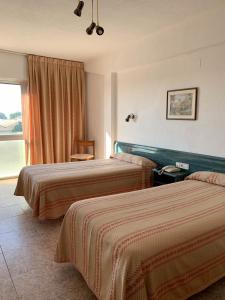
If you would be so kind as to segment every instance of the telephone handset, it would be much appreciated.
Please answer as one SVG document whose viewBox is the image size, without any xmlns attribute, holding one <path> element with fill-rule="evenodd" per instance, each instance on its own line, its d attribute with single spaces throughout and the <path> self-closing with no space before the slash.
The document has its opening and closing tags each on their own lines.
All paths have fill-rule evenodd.
<svg viewBox="0 0 225 300">
<path fill-rule="evenodd" d="M 173 165 L 169 165 L 162 168 L 162 169 L 158 171 L 158 174 L 161 175 L 165 172 L 171 173 L 175 172 L 179 172 L 181 169 Z"/>
</svg>

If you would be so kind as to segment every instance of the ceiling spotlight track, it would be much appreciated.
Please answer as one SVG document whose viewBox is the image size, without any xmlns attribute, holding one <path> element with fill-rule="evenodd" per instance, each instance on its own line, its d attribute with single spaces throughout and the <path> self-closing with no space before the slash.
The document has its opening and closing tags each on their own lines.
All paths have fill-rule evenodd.
<svg viewBox="0 0 225 300">
<path fill-rule="evenodd" d="M 86 29 L 86 33 L 89 35 L 92 35 L 95 28 L 96 28 L 96 31 L 97 35 L 103 35 L 104 33 L 104 28 L 99 25 L 99 0 L 96 0 L 97 12 L 97 26 L 96 23 L 94 21 L 94 0 L 92 0 L 92 22 L 90 26 Z M 78 5 L 76 9 L 74 10 L 74 14 L 79 17 L 81 16 L 83 7 L 84 7 L 84 1 L 78 1 Z"/>
</svg>

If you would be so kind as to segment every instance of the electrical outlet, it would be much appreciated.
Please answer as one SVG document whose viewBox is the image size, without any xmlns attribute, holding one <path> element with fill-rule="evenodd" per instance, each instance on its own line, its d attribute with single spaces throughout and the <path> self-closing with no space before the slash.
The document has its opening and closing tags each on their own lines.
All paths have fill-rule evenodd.
<svg viewBox="0 0 225 300">
<path fill-rule="evenodd" d="M 187 170 L 189 170 L 189 164 L 181 162 L 176 162 L 176 167 Z"/>
</svg>

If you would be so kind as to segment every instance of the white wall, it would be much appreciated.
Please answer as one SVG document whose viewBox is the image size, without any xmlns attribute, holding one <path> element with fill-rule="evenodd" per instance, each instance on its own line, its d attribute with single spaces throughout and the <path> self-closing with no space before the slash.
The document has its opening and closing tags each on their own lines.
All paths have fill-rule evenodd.
<svg viewBox="0 0 225 300">
<path fill-rule="evenodd" d="M 225 66 L 224 62 L 225 46 L 220 46 L 200 51 L 194 54 L 176 57 L 165 62 L 159 63 L 147 68 L 143 68 L 128 72 L 118 73 L 118 140 L 135 143 L 179 150 L 225 157 Z M 190 87 L 199 87 L 199 95 L 197 121 L 171 120 L 166 120 L 166 98 L 167 90 L 183 88 L 188 88 Z M 138 118 L 136 122 L 124 122 L 124 119 L 129 112 L 137 113 Z"/>
<path fill-rule="evenodd" d="M 26 80 L 27 76 L 27 72 L 26 57 L 22 55 L 13 54 L 2 52 L 0 50 L 0 81 L 17 82 L 18 82 Z"/>
<path fill-rule="evenodd" d="M 104 76 L 92 73 L 86 73 L 86 87 L 87 109 L 87 125 L 88 139 L 93 139 L 96 143 L 96 158 L 104 158 Z"/>
<path fill-rule="evenodd" d="M 117 139 L 121 141 L 206 154 L 225 157 L 225 30 L 225 5 L 218 9 L 194 18 L 177 26 L 165 30 L 127 47 L 116 53 L 94 61 L 90 61 L 86 66 L 87 71 L 94 70 L 107 76 L 113 72 L 117 72 L 117 82 L 114 93 L 117 98 L 117 108 L 116 112 L 117 120 L 110 115 L 105 117 L 112 120 L 112 126 L 117 127 Z M 198 112 L 197 121 L 180 121 L 166 120 L 166 91 L 172 89 L 187 88 L 190 87 L 199 87 Z M 137 113 L 138 117 L 136 122 L 125 123 L 124 118 L 131 112 Z M 105 94 L 109 88 L 105 84 Z M 105 99 L 106 105 L 109 100 Z"/>
<path fill-rule="evenodd" d="M 107 76 L 91 73 L 86 72 L 86 85 L 87 107 L 87 124 L 88 138 L 96 140 L 96 158 L 100 158 L 109 157 L 112 152 L 113 148 L 113 142 L 116 138 L 116 96 L 117 98 L 116 90 L 117 78 L 115 73 L 111 73 Z"/>
</svg>

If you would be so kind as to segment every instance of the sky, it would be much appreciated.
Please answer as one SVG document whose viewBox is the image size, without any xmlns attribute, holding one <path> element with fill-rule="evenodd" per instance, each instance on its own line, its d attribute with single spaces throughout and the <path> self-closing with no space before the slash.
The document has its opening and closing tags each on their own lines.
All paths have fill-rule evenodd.
<svg viewBox="0 0 225 300">
<path fill-rule="evenodd" d="M 21 112 L 21 89 L 20 85 L 10 84 L 1 84 L 0 82 L 0 112 L 4 113 L 8 118 L 10 114 L 16 112 Z"/>
</svg>

